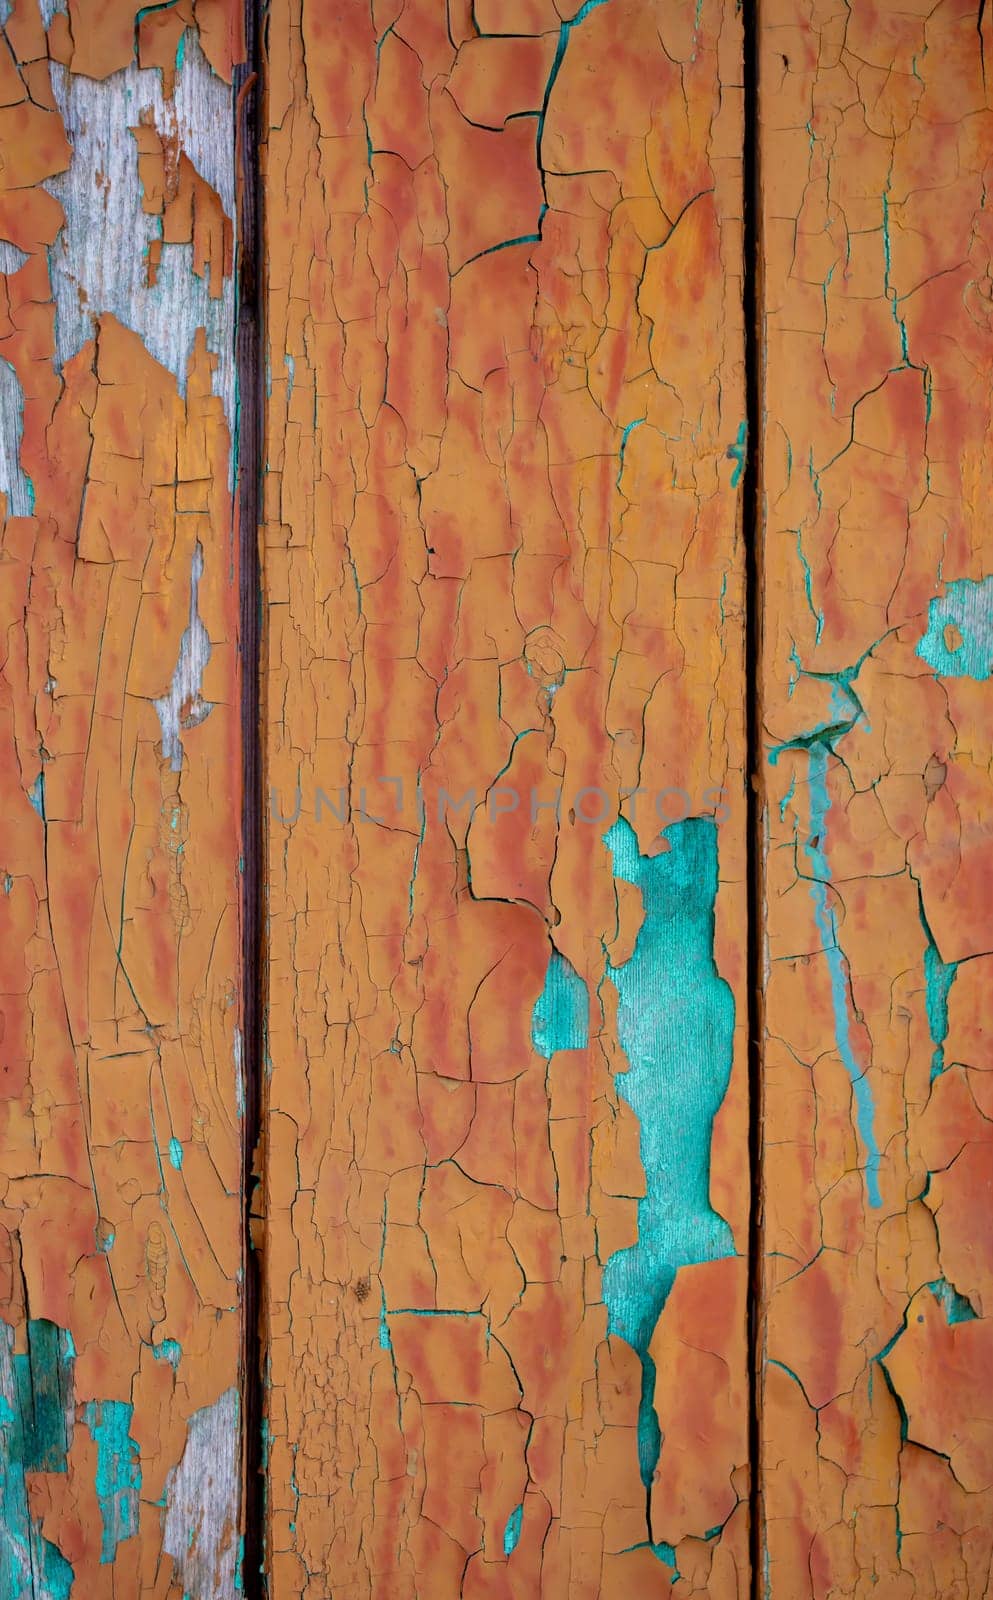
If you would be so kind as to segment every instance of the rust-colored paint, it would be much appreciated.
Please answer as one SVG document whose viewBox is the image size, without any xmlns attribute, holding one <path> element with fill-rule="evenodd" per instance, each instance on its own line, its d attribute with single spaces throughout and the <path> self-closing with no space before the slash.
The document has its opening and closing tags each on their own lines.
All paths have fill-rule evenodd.
<svg viewBox="0 0 993 1600">
<path fill-rule="evenodd" d="M 12 488 L 2 530 L 3 629 L 0 889 L 3 985 L 0 1403 L 4 1456 L 0 1583 L 6 1596 L 136 1597 L 233 1596 L 238 1551 L 241 1226 L 239 883 L 241 780 L 236 539 L 231 490 L 231 436 L 205 331 L 190 326 L 187 368 L 176 374 L 151 355 L 143 336 L 151 302 L 139 240 L 128 228 L 104 238 L 112 277 L 140 282 L 125 320 L 87 292 L 80 261 L 101 207 L 109 218 L 141 159 L 147 211 L 165 210 L 164 240 L 189 243 L 217 301 L 231 275 L 231 215 L 220 217 L 171 125 L 128 127 L 122 82 L 136 49 L 136 5 L 73 4 L 44 31 L 34 0 L 14 0 L 0 53 L 0 235 L 7 241 L 0 287 L 0 358 L 8 375 L 4 427 Z M 75 133 L 60 115 L 84 79 L 93 81 L 88 137 L 100 106 L 113 129 L 107 167 L 73 174 Z M 198 6 L 199 44 L 228 81 L 238 10 Z M 56 325 L 56 276 L 69 288 L 58 309 L 89 320 L 73 350 L 71 328 Z M 178 44 L 173 38 L 163 82 L 169 121 Z M 157 187 L 149 181 L 159 139 L 172 156 Z M 141 22 L 142 65 L 161 63 Z M 80 208 L 66 213 L 56 195 L 64 178 Z M 233 141 L 233 119 L 203 133 Z M 182 4 L 170 16 L 194 23 Z"/>
<path fill-rule="evenodd" d="M 430 0 L 375 10 L 279 0 L 270 8 L 266 167 L 269 375 L 265 546 L 269 993 L 265 1147 L 269 1556 L 273 1596 L 632 1596 L 748 1593 L 745 1299 L 748 1188 L 745 1053 L 742 544 L 738 530 L 744 407 L 741 293 L 741 37 L 734 8 L 706 0 L 696 9 L 629 0 L 556 12 L 552 4 L 445 8 Z M 638 1199 L 660 1176 L 643 1168 L 615 984 L 647 909 L 603 839 L 617 820 L 636 860 L 689 848 L 659 820 L 689 811 L 717 843 L 702 970 L 732 1020 L 718 1045 L 725 1084 L 703 1122 L 698 1202 L 724 1257 L 688 1270 L 644 1335 L 665 1447 L 645 1486 L 639 1468 L 640 1354 L 610 1326 L 604 1269 L 639 1240 Z M 563 985 L 582 995 L 579 1031 L 543 1055 L 533 1021 L 550 962 Z M 702 1022 L 689 1006 L 669 1056 L 674 1074 Z M 654 917 L 681 915 L 668 889 Z M 653 991 L 660 1017 L 679 998 Z"/>
<path fill-rule="evenodd" d="M 989 1017 L 993 560 L 984 514 L 991 469 L 991 25 L 984 8 L 765 0 L 749 37 L 727 0 L 394 1 L 271 0 L 262 61 L 265 369 L 260 663 L 240 660 L 236 437 L 246 425 L 235 370 L 235 71 L 254 32 L 233 0 L 9 0 L 0 16 L 0 471 L 2 475 L 0 1249 L 0 1596 L 13 1599 L 297 1600 L 876 1599 L 986 1596 L 993 1571 Z M 265 963 L 241 972 L 243 900 L 243 705 L 257 669 L 263 702 Z M 756 277 L 746 285 L 742 156 L 749 139 L 757 162 Z M 253 1240 L 244 1238 L 243 1155 L 259 1137 Z M 262 1293 L 258 1329 L 243 1326 L 249 1247 Z M 254 1477 L 262 1470 L 265 1528 L 245 1526 Z M 758 70 L 754 121 L 744 128 L 743 81 Z M 241 1037 L 265 999 L 264 1049 Z M 264 1384 L 262 1431 L 241 1439 L 256 1396 Z M 746 342 L 759 396 L 746 426 Z"/>
<path fill-rule="evenodd" d="M 762 4 L 760 95 L 765 378 L 762 726 L 765 738 L 767 983 L 763 1105 L 765 1250 L 761 1480 L 767 1592 L 773 1600 L 870 1593 L 905 1600 L 989 1593 L 993 1523 L 988 1395 L 993 1378 L 990 1201 L 993 1165 L 988 1084 L 993 816 L 990 758 L 990 377 L 993 346 L 987 194 L 993 160 L 990 21 L 982 8 L 855 2 L 833 12 L 788 0 Z"/>
</svg>

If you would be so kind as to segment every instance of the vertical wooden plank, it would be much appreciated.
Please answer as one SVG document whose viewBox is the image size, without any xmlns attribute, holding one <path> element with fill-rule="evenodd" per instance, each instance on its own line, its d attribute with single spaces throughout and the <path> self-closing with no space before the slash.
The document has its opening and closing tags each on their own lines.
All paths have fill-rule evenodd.
<svg viewBox="0 0 993 1600">
<path fill-rule="evenodd" d="M 764 575 L 768 979 L 765 1050 L 765 1303 L 763 1399 L 765 1593 L 788 1600 L 830 1595 L 945 1596 L 989 1593 L 993 1536 L 993 1435 L 986 1419 L 993 1355 L 989 1021 L 993 834 L 990 692 L 993 549 L 988 520 L 993 344 L 988 193 L 992 156 L 990 20 L 983 7 L 858 0 L 837 9 L 801 0 L 769 0 L 762 6 L 760 100 L 765 290 Z"/>
<path fill-rule="evenodd" d="M 239 866 L 241 795 L 236 531 L 232 505 L 234 134 L 232 62 L 239 52 L 238 8 L 210 2 L 138 10 L 137 4 L 17 0 L 3 6 L 0 60 L 0 344 L 3 627 L 0 894 L 3 1007 L 0 1124 L 4 1174 L 0 1230 L 0 1592 L 9 1597 L 233 1597 L 237 1590 L 241 1463 L 239 1424 L 241 1225 Z"/>
<path fill-rule="evenodd" d="M 742 561 L 736 523 L 744 453 L 741 288 L 741 54 L 734 7 L 618 0 L 556 10 L 550 0 L 363 5 L 274 0 L 269 18 L 266 177 L 269 344 L 265 565 L 270 989 L 265 1127 L 268 1555 L 274 1597 L 747 1595 L 745 1310 L 748 1185 L 745 1038 Z"/>
</svg>

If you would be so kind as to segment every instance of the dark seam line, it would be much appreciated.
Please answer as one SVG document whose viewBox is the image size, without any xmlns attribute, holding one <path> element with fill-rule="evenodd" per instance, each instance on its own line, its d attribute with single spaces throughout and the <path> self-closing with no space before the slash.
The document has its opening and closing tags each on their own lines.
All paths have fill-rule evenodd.
<svg viewBox="0 0 993 1600">
<path fill-rule="evenodd" d="M 748 1309 L 747 1314 L 750 1592 L 753 1600 L 765 1597 L 761 1433 L 761 1316 L 763 1285 L 762 1126 L 763 1102 L 763 973 L 764 921 L 761 706 L 763 531 L 762 498 L 762 414 L 764 341 L 762 337 L 761 220 L 758 0 L 743 0 L 743 298 L 747 439 L 742 521 L 745 550 L 746 845 L 748 868 L 747 978 L 749 1149 Z"/>
<path fill-rule="evenodd" d="M 263 769 L 261 714 L 262 580 L 259 546 L 263 451 L 264 383 L 262 332 L 264 325 L 263 218 L 260 156 L 263 0 L 245 0 L 245 62 L 234 69 L 238 187 L 238 240 L 236 354 L 238 401 L 235 451 L 239 538 L 242 773 L 242 942 L 243 1112 L 242 1138 L 244 1371 L 243 1376 L 243 1523 L 242 1580 L 244 1600 L 262 1600 L 266 1593 L 264 1528 L 262 1262 L 252 1243 L 252 1221 L 260 1178 L 256 1165 L 262 1130 L 265 991 L 263 919 L 265 915 Z"/>
</svg>

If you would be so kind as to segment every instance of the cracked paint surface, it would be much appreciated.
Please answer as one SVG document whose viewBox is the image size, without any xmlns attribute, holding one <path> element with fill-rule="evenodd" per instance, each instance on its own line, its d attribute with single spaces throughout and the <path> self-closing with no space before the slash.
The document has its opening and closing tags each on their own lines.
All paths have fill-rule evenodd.
<svg viewBox="0 0 993 1600">
<path fill-rule="evenodd" d="M 240 744 L 236 528 L 232 501 L 234 132 L 231 68 L 240 48 L 238 14 L 214 0 L 140 11 L 136 4 L 16 0 L 4 9 L 0 78 L 0 335 L 3 647 L 0 677 L 3 1048 L 0 1076 L 0 1591 L 12 1600 L 231 1598 L 237 1591 L 241 1450 L 236 1406 L 241 1366 L 241 1139 L 238 1120 Z M 211 1419 L 212 1482 L 194 1515 L 188 1477 L 205 1455 L 205 1418 Z"/>
<path fill-rule="evenodd" d="M 762 7 L 760 79 L 764 372 L 762 593 L 766 963 L 763 1131 L 764 1274 L 761 1405 L 762 1577 L 769 1600 L 878 1594 L 900 1600 L 986 1595 L 993 1580 L 993 1461 L 988 1410 L 993 1302 L 989 1207 L 993 1168 L 989 1081 L 993 852 L 989 505 L 993 320 L 988 192 L 993 166 L 990 16 L 983 6 L 775 1 Z"/>
<path fill-rule="evenodd" d="M 310 0 L 277 0 L 269 15 L 265 169 L 269 334 L 265 565 L 269 991 L 262 1248 L 267 1350 L 267 1543 L 274 1597 L 745 1597 L 748 1589 L 745 1306 L 748 1188 L 745 1008 L 742 581 L 741 40 L 734 7 L 611 0 L 557 10 L 549 0 L 404 1 L 337 11 Z M 665 1016 L 681 921 L 679 861 L 693 829 L 704 830 L 692 895 L 700 995 L 683 994 L 673 1031 L 687 1034 L 681 1091 L 676 1040 L 634 1061 L 632 1006 Z M 667 1087 L 694 1123 L 684 1205 L 715 1233 L 657 1257 L 645 1231 L 681 1184 L 647 1122 L 665 1123 Z M 651 1285 L 636 1329 L 609 1311 L 605 1268 L 633 1251 Z M 689 794 L 691 821 L 660 839 L 660 792 Z M 613 827 L 631 838 L 622 868 L 603 838 Z M 652 1451 L 638 1451 L 648 1412 L 658 1418 Z M 673 946 L 651 976 L 663 921 Z M 649 1362 L 657 1376 L 647 1409 L 641 1395 Z M 712 990 L 722 1015 L 706 1044 Z"/>
</svg>

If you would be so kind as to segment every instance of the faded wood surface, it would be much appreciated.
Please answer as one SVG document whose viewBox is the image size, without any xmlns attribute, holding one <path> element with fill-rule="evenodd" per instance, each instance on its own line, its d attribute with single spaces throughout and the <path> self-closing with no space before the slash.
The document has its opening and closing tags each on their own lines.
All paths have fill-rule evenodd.
<svg viewBox="0 0 993 1600">
<path fill-rule="evenodd" d="M 990 15 L 965 4 L 808 6 L 800 0 L 767 0 L 761 11 L 760 109 L 766 378 L 764 430 L 764 678 L 767 981 L 763 1128 L 765 1241 L 761 1476 L 766 1593 L 774 1600 L 812 1596 L 981 1597 L 991 1593 L 993 1443 L 988 1407 L 993 1371 L 993 1166 L 989 1042 L 993 937 L 990 670 L 993 659 L 993 546 L 989 527 L 992 324 L 989 189 L 993 156 Z"/>
<path fill-rule="evenodd" d="M 234 152 L 231 66 L 238 49 L 237 13 L 210 3 L 141 12 L 134 5 L 4 5 L 0 60 L 0 416 L 2 648 L 0 675 L 0 964 L 2 971 L 0 1370 L 0 1591 L 6 1599 L 234 1597 L 239 1579 L 241 1316 L 239 849 L 241 803 L 236 543 L 232 509 Z"/>
<path fill-rule="evenodd" d="M 269 841 L 268 1079 L 264 1129 L 268 1547 L 274 1597 L 747 1595 L 746 1336 L 747 1161 L 741 545 L 736 529 L 743 450 L 740 35 L 733 7 L 618 0 L 559 11 L 547 0 L 327 8 L 313 0 L 277 0 L 270 11 L 266 167 L 269 376 L 264 574 Z"/>
</svg>

